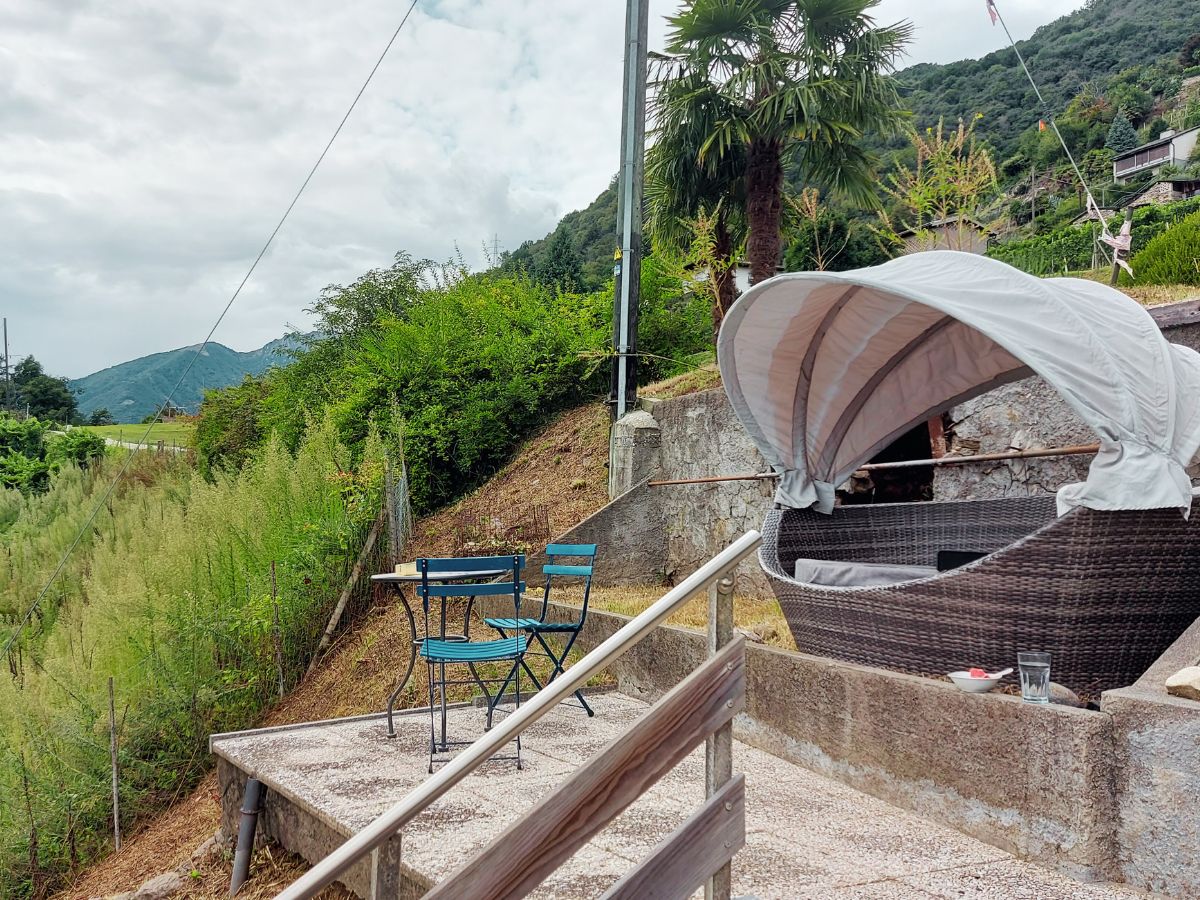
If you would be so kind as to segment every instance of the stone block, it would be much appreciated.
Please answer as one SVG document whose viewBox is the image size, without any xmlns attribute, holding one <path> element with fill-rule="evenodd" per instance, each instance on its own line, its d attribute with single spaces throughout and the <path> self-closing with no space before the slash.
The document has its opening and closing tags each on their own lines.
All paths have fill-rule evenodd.
<svg viewBox="0 0 1200 900">
<path fill-rule="evenodd" d="M 1124 880 L 1139 888 L 1178 897 L 1200 897 L 1200 820 L 1195 798 L 1200 794 L 1200 704 L 1167 695 L 1161 686 L 1154 690 L 1138 686 L 1104 693 L 1101 709 L 1112 718 L 1114 730 L 1114 785 L 1118 810 L 1119 869 Z"/>
<path fill-rule="evenodd" d="M 1186 699 L 1200 701 L 1200 666 L 1191 666 L 1180 670 L 1167 678 L 1165 682 L 1165 686 L 1168 694 Z"/>
<path fill-rule="evenodd" d="M 653 415 L 639 408 L 613 423 L 610 433 L 609 496 L 614 499 L 655 474 L 659 467 L 661 439 L 660 428 Z"/>
</svg>

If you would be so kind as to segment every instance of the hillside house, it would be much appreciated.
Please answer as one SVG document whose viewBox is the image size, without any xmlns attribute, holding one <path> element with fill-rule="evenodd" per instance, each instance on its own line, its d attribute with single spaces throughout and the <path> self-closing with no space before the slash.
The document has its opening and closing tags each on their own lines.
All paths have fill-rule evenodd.
<svg viewBox="0 0 1200 900">
<path fill-rule="evenodd" d="M 1188 199 L 1200 195 L 1200 178 L 1188 176 L 1173 176 L 1157 181 L 1142 192 L 1130 200 L 1126 205 L 1133 208 L 1144 206 L 1166 204 Z"/>
<path fill-rule="evenodd" d="M 1116 156 L 1113 163 L 1113 178 L 1118 183 L 1125 183 L 1135 175 L 1151 171 L 1157 171 L 1166 165 L 1186 166 L 1200 136 L 1200 125 L 1183 131 L 1167 130 L 1162 132 L 1158 139 Z"/>
<path fill-rule="evenodd" d="M 973 219 L 966 216 L 957 215 L 931 221 L 919 229 L 908 229 L 899 233 L 899 237 L 904 243 L 903 255 L 930 250 L 954 250 L 982 255 L 985 253 L 993 237 L 991 230 Z"/>
</svg>

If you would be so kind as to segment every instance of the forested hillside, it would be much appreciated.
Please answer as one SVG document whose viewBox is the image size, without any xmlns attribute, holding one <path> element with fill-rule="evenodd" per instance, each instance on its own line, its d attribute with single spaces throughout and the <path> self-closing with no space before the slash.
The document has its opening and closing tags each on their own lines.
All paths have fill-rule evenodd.
<svg viewBox="0 0 1200 900">
<path fill-rule="evenodd" d="M 1062 113 L 1068 102 L 1090 82 L 1104 80 L 1134 66 L 1148 64 L 1166 56 L 1175 61 L 1189 36 L 1200 31 L 1200 0 L 1091 0 L 1086 6 L 1038 29 L 1029 40 L 1017 43 L 1053 113 Z M 1033 90 L 1011 49 L 1002 49 L 975 60 L 966 60 L 946 65 L 920 64 L 899 72 L 906 101 L 919 128 L 935 124 L 940 116 L 950 121 L 982 114 L 978 133 L 996 148 L 997 159 L 1004 160 L 1017 152 L 1020 137 L 1044 117 Z M 1140 116 L 1150 111 L 1150 92 L 1134 84 L 1125 89 L 1116 104 Z M 979 4 L 979 29 L 991 28 L 983 3 Z M 1200 59 L 1189 59 L 1184 66 L 1196 65 Z"/>
<path fill-rule="evenodd" d="M 550 234 L 538 241 L 527 241 L 509 255 L 505 263 L 510 267 L 522 268 L 544 283 L 566 283 L 569 289 L 598 290 L 612 278 L 614 250 L 616 246 L 615 226 L 617 214 L 617 195 L 614 182 L 610 184 L 587 208 L 567 213 Z"/>
</svg>

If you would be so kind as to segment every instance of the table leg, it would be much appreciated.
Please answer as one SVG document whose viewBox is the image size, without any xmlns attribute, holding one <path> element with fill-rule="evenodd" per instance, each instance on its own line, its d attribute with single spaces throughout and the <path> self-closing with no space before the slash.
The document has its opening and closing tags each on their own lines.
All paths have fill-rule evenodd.
<svg viewBox="0 0 1200 900">
<path fill-rule="evenodd" d="M 403 690 L 408 684 L 415 667 L 418 643 L 414 613 L 401 585 L 397 583 L 396 588 L 397 595 L 404 610 L 411 639 L 410 644 L 410 655 L 406 670 L 388 699 L 387 712 L 387 737 L 392 738 L 396 737 L 393 721 L 393 709 L 396 701 Z"/>
</svg>

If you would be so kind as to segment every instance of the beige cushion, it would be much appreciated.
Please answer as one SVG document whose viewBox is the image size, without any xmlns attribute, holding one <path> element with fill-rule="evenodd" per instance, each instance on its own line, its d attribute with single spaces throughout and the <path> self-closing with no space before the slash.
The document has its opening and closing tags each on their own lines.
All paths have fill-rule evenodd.
<svg viewBox="0 0 1200 900">
<path fill-rule="evenodd" d="M 795 578 L 801 582 L 825 586 L 842 587 L 856 587 L 879 586 L 928 578 L 938 573 L 936 567 L 882 563 L 846 562 L 800 558 L 795 563 Z"/>
</svg>

